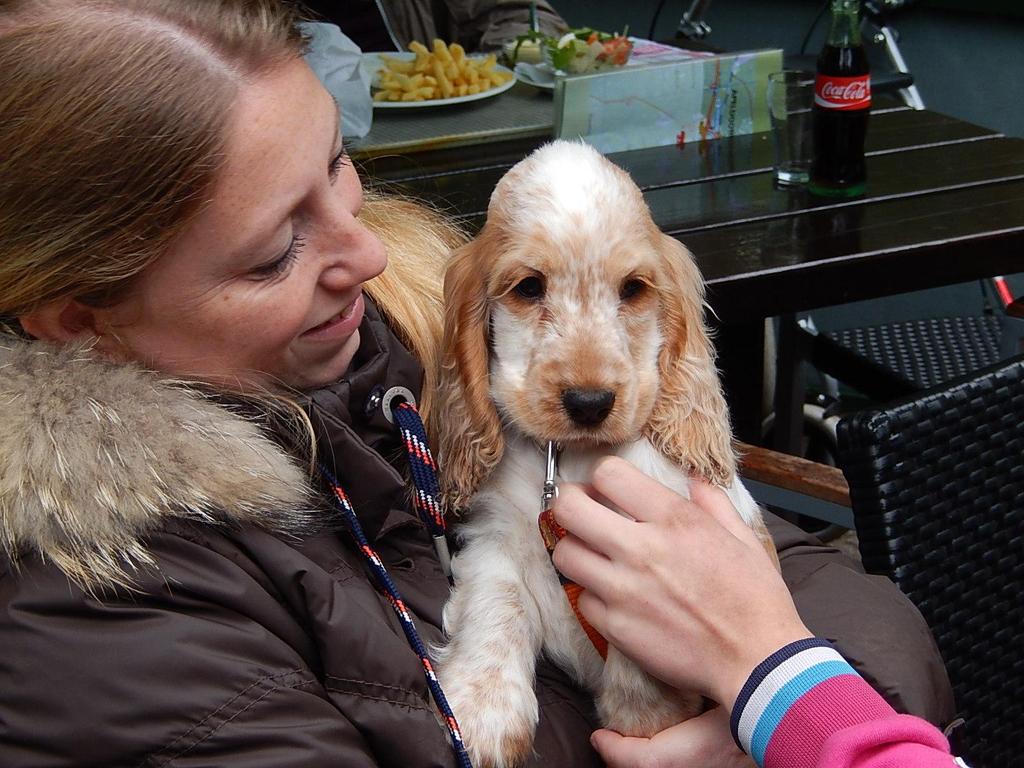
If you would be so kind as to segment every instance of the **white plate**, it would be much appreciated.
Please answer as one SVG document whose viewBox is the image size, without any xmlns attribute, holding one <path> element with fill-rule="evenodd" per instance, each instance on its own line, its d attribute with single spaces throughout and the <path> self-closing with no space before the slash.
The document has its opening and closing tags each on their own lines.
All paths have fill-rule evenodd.
<svg viewBox="0 0 1024 768">
<path fill-rule="evenodd" d="M 551 70 L 544 65 L 536 65 L 523 62 L 520 62 L 515 65 L 515 75 L 518 80 L 537 89 L 553 92 L 554 88 L 554 80 L 555 76 Z"/>
<path fill-rule="evenodd" d="M 517 79 L 512 75 L 505 83 L 479 93 L 456 97 L 418 101 L 400 102 L 374 101 L 373 108 L 394 109 L 433 107 L 460 104 L 493 97 L 505 92 L 515 85 Z M 379 52 L 363 53 L 362 62 L 363 69 L 369 74 L 372 84 L 377 84 L 377 73 L 384 65 Z M 415 58 L 415 54 L 411 52 L 385 52 L 384 55 L 403 60 L 411 60 Z M 511 70 L 499 64 L 495 66 L 496 70 L 513 75 Z M 470 58 L 484 58 L 479 56 L 470 56 Z"/>
</svg>

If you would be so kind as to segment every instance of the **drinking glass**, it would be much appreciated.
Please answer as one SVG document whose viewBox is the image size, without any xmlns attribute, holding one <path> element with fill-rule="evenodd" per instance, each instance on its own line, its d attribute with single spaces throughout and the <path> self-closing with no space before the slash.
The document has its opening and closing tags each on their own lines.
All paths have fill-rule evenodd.
<svg viewBox="0 0 1024 768">
<path fill-rule="evenodd" d="M 790 69 L 769 74 L 767 94 L 771 123 L 774 154 L 774 176 L 777 186 L 788 187 L 804 185 L 809 179 L 813 153 L 812 109 L 814 101 L 815 81 L 814 74 Z"/>
</svg>

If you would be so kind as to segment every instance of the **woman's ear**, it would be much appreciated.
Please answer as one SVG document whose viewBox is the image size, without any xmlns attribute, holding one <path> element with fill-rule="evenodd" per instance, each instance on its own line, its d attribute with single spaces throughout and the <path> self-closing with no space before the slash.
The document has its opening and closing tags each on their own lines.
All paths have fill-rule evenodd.
<svg viewBox="0 0 1024 768">
<path fill-rule="evenodd" d="M 714 363 L 714 351 L 703 320 L 704 295 L 702 279 L 689 251 L 673 238 L 656 231 L 651 236 L 661 256 L 664 274 L 659 286 L 659 297 L 662 307 L 662 331 L 664 340 L 659 359 L 660 390 L 654 410 L 644 433 L 662 453 L 694 473 L 720 485 L 730 483 L 735 473 L 735 457 L 727 409 Z"/>
<path fill-rule="evenodd" d="M 19 317 L 19 321 L 23 329 L 34 338 L 57 344 L 65 344 L 72 341 L 96 338 L 100 336 L 98 310 L 69 297 L 55 300 Z"/>
<path fill-rule="evenodd" d="M 457 511 L 465 507 L 472 496 L 501 459 L 504 447 L 500 419 L 490 395 L 489 376 L 489 315 L 486 292 L 487 261 L 482 257 L 487 251 L 483 236 L 457 249 L 450 262 L 445 277 L 445 317 L 441 366 L 438 378 L 438 406 L 436 414 L 442 489 L 448 508 Z"/>
</svg>

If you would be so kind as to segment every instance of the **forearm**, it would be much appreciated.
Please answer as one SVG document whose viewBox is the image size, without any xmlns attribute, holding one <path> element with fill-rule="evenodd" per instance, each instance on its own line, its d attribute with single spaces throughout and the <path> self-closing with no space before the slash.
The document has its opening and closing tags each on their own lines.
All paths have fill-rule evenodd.
<svg viewBox="0 0 1024 768">
<path fill-rule="evenodd" d="M 777 652 L 756 667 L 734 703 L 731 723 L 734 736 L 741 747 L 763 768 L 811 768 L 824 765 L 834 768 L 950 768 L 952 761 L 948 743 L 939 730 L 919 718 L 897 714 L 826 641 L 814 639 L 795 642 Z"/>
</svg>

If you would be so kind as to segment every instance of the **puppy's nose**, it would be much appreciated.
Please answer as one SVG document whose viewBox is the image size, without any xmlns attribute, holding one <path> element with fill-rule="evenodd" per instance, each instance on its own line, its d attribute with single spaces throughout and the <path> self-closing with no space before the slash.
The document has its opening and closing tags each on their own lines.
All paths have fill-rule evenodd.
<svg viewBox="0 0 1024 768">
<path fill-rule="evenodd" d="M 615 394 L 612 390 L 596 389 L 570 389 L 562 391 L 562 404 L 573 422 L 581 426 L 594 426 L 604 421 L 611 411 L 615 401 Z"/>
</svg>

